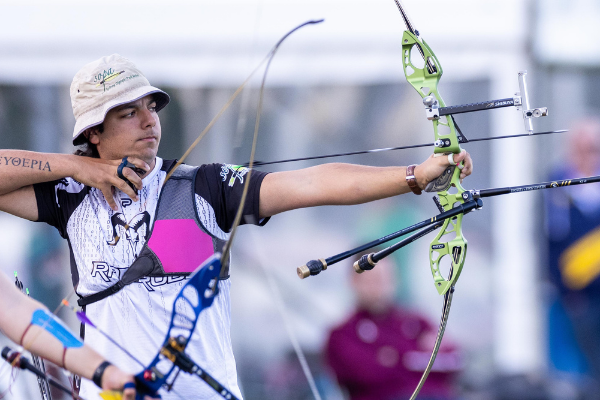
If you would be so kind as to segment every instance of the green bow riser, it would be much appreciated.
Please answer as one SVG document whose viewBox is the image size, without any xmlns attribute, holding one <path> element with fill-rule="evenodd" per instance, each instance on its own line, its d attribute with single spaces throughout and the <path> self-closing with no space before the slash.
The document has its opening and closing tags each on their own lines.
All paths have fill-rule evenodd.
<svg viewBox="0 0 600 400">
<path fill-rule="evenodd" d="M 439 294 L 445 294 L 456 282 L 460 275 L 465 259 L 467 247 L 467 242 L 462 233 L 462 214 L 454 218 L 446 220 L 440 231 L 430 245 L 430 266 L 436 289 Z M 442 68 L 437 58 L 425 41 L 418 38 L 409 31 L 404 31 L 402 41 L 403 67 L 407 81 L 412 85 L 422 98 L 433 95 L 437 100 L 439 107 L 446 107 L 444 102 L 438 91 L 438 83 L 443 73 Z M 458 141 L 456 126 L 451 116 L 447 115 L 432 121 L 436 142 L 440 140 L 450 141 L 450 145 L 443 147 L 435 147 L 434 154 L 458 153 L 462 150 Z M 465 190 L 460 183 L 460 171 L 457 167 L 452 173 L 451 185 L 449 189 L 436 193 L 445 212 L 458 204 L 465 203 L 462 194 Z M 452 276 L 446 279 L 440 274 L 440 263 L 445 256 L 451 257 Z M 417 68 L 412 62 L 411 56 L 413 50 L 418 50 L 419 45 L 423 52 L 425 62 L 423 68 Z M 436 71 L 429 71 L 427 63 L 428 59 L 435 66 Z M 450 235 L 454 238 L 449 241 L 441 241 L 446 235 Z M 441 125 L 443 132 L 439 132 Z"/>
</svg>

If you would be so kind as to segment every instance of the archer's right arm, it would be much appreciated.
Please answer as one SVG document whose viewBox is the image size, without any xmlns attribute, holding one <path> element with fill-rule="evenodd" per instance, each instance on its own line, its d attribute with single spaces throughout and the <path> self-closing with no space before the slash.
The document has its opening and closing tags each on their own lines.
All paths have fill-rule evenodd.
<svg viewBox="0 0 600 400">
<path fill-rule="evenodd" d="M 116 172 L 121 160 L 106 160 L 65 154 L 41 153 L 18 150 L 0 150 L 0 210 L 33 221 L 38 220 L 38 210 L 33 185 L 37 183 L 48 182 L 70 177 L 88 186 L 96 187 L 101 190 L 111 206 L 116 207 L 112 194 L 112 188 L 117 187 L 133 199 L 137 198 L 137 193 L 128 186 L 126 182 L 118 177 Z M 122 173 L 141 190 L 142 181 L 135 172 L 127 168 Z M 141 160 L 130 158 L 130 162 L 147 171 L 150 167 Z"/>
<path fill-rule="evenodd" d="M 70 175 L 72 166 L 70 166 L 72 156 L 59 154 L 41 153 L 17 150 L 0 150 L 0 210 L 4 211 L 17 216 L 34 221 L 38 219 L 38 212 L 33 184 L 60 179 Z"/>
</svg>

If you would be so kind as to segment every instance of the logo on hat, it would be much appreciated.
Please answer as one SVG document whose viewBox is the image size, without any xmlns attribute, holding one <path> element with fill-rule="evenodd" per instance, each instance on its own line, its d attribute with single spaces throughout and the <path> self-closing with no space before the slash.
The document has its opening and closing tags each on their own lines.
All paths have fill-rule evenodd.
<svg viewBox="0 0 600 400">
<path fill-rule="evenodd" d="M 88 128 L 102 123 L 108 111 L 117 106 L 138 100 L 153 93 L 157 103 L 156 112 L 162 109 L 169 101 L 168 95 L 160 89 L 153 87 L 131 61 L 117 54 L 113 54 L 87 64 L 76 73 L 70 89 L 73 114 L 76 120 L 73 136 L 73 145 L 79 145 L 85 142 L 85 137 L 80 135 Z"/>
<path fill-rule="evenodd" d="M 115 78 L 126 71 L 123 70 L 119 72 L 113 72 L 112 68 L 107 69 L 109 70 L 104 70 L 103 73 L 99 74 L 94 77 L 94 82 L 100 81 L 96 84 L 96 87 L 103 85 L 104 87 L 104 91 L 106 91 L 106 82 L 107 82 Z"/>
</svg>

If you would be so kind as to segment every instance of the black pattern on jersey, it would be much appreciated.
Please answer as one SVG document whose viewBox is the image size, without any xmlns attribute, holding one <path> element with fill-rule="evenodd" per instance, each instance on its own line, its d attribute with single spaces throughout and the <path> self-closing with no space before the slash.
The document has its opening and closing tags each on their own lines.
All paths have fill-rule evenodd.
<svg viewBox="0 0 600 400">
<path fill-rule="evenodd" d="M 135 258 L 137 257 L 148 237 L 150 221 L 151 219 L 150 214 L 146 211 L 143 212 L 136 214 L 128 223 L 123 213 L 115 213 L 111 218 L 111 223 L 113 230 L 113 241 L 107 241 L 107 244 L 115 247 L 124 234 Z"/>
</svg>

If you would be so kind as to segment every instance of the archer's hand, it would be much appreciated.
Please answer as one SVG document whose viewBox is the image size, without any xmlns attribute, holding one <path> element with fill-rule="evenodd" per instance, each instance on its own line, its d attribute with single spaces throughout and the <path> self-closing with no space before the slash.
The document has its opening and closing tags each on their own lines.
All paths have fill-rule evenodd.
<svg viewBox="0 0 600 400">
<path fill-rule="evenodd" d="M 124 389 L 124 385 L 127 383 L 133 383 L 134 379 L 133 375 L 124 372 L 117 367 L 113 365 L 109 365 L 105 370 L 102 376 L 102 389 L 108 391 L 116 391 L 123 392 L 123 400 L 135 400 L 136 392 L 134 388 L 130 388 Z"/>
<path fill-rule="evenodd" d="M 118 188 L 136 202 L 138 198 L 137 192 L 130 187 L 127 182 L 117 176 L 117 167 L 121 164 L 121 160 L 106 160 L 102 159 L 78 156 L 73 156 L 76 163 L 75 172 L 72 177 L 79 182 L 88 186 L 94 187 L 100 190 L 106 199 L 110 207 L 114 210 L 118 210 L 114 197 L 114 188 Z M 142 178 L 130 168 L 123 168 L 123 174 L 138 190 L 142 190 Z M 149 165 L 140 159 L 129 157 L 127 160 L 147 173 L 150 169 Z"/>
<path fill-rule="evenodd" d="M 102 377 L 102 390 L 110 392 L 117 392 L 122 393 L 122 400 L 136 400 L 136 391 L 134 387 L 123 388 L 127 384 L 134 384 L 135 380 L 133 375 L 124 372 L 114 365 L 109 365 L 106 369 Z M 146 395 L 148 396 L 144 396 L 144 400 L 151 400 L 160 399 L 160 396 L 154 397 Z"/>
<path fill-rule="evenodd" d="M 424 189 L 428 183 L 434 180 L 441 175 L 450 164 L 447 156 L 437 156 L 431 155 L 431 156 L 415 168 L 415 177 L 420 188 Z M 455 163 L 459 164 L 460 162 L 464 162 L 464 166 L 461 171 L 460 176 L 461 184 L 463 179 L 471 174 L 473 169 L 473 164 L 470 155 L 464 149 L 460 154 L 453 154 L 453 159 Z"/>
</svg>

